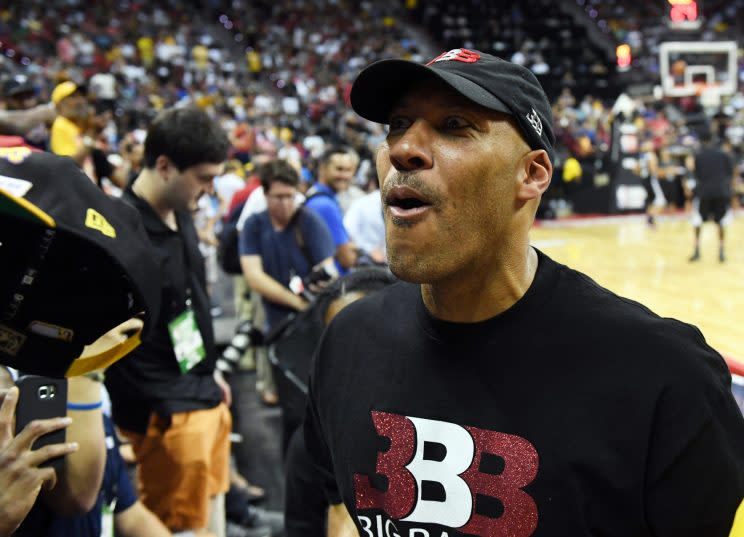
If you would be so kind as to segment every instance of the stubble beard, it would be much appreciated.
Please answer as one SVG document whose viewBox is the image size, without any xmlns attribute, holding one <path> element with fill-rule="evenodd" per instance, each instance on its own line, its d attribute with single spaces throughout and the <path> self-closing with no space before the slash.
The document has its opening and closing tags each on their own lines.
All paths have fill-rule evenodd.
<svg viewBox="0 0 744 537">
<path fill-rule="evenodd" d="M 427 283 L 432 277 L 437 265 L 436 259 L 444 254 L 437 251 L 437 246 L 418 252 L 411 251 L 410 247 L 393 246 L 392 241 L 386 239 L 388 254 L 388 264 L 390 269 L 399 279 L 413 283 Z M 394 187 L 399 186 L 407 186 L 419 192 L 431 205 L 430 211 L 439 212 L 443 204 L 443 195 L 422 179 L 419 173 L 396 172 L 385 181 L 381 191 L 383 202 Z M 420 222 L 412 222 L 389 214 L 389 208 L 385 207 L 385 211 L 389 217 L 388 225 L 399 230 L 410 230 L 416 225 L 420 225 Z"/>
</svg>

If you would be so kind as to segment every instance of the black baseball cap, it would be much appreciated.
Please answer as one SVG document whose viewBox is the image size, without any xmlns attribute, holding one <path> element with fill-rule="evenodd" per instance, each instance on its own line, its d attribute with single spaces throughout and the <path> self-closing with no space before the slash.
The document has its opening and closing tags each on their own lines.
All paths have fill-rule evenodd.
<svg viewBox="0 0 744 537">
<path fill-rule="evenodd" d="M 545 149 L 553 163 L 555 138 L 552 127 L 552 109 L 546 94 L 534 74 L 527 68 L 486 53 L 461 48 L 451 50 L 442 54 L 425 64 L 397 59 L 383 60 L 373 63 L 360 73 L 353 84 L 350 97 L 352 107 L 361 116 L 372 121 L 385 124 L 389 121 L 389 113 L 404 93 L 419 81 L 432 77 L 439 79 L 470 100 L 489 109 L 511 115 L 519 126 L 528 144 L 534 149 Z"/>
<path fill-rule="evenodd" d="M 108 366 L 135 348 L 141 340 L 142 333 L 128 334 L 127 340 L 96 355 L 81 357 L 84 348 L 128 319 L 138 317 L 143 318 L 145 334 L 151 328 L 159 308 L 160 292 L 157 267 L 151 254 L 150 244 L 137 211 L 123 201 L 107 196 L 69 159 L 23 147 L 0 148 L 0 363 L 31 373 L 56 377 L 73 376 Z"/>
<path fill-rule="evenodd" d="M 35 93 L 35 88 L 33 84 L 24 77 L 12 77 L 5 80 L 2 85 L 2 97 L 8 98 L 26 94 L 31 94 Z"/>
</svg>

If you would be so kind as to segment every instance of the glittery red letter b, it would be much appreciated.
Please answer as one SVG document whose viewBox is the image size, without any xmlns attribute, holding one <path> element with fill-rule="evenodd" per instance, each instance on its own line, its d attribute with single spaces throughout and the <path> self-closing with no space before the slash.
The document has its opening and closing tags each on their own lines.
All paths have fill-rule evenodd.
<svg viewBox="0 0 744 537">
<path fill-rule="evenodd" d="M 529 537 L 537 527 L 538 514 L 536 505 L 532 497 L 521 489 L 536 479 L 538 467 L 538 454 L 530 442 L 521 437 L 472 427 L 465 427 L 475 440 L 476 453 L 470 468 L 460 476 L 470 487 L 473 498 L 473 515 L 468 523 L 458 530 L 466 534 L 482 536 L 491 535 L 508 535 L 512 537 Z M 498 499 L 503 504 L 503 514 L 497 518 L 486 517 L 475 513 L 475 503 L 476 493 Z M 479 468 L 483 453 L 495 455 L 502 458 L 504 462 L 503 470 L 499 475 L 480 473 Z"/>
<path fill-rule="evenodd" d="M 372 411 L 372 419 L 378 434 L 390 439 L 390 447 L 388 451 L 378 453 L 376 472 L 385 476 L 389 484 L 387 492 L 381 492 L 371 486 L 368 476 L 355 473 L 354 481 L 357 509 L 381 509 L 394 519 L 400 519 L 409 514 L 413 509 L 416 497 L 416 486 L 414 478 L 404 466 L 410 462 L 413 455 L 415 430 L 413 424 L 404 416 L 378 411 Z"/>
</svg>

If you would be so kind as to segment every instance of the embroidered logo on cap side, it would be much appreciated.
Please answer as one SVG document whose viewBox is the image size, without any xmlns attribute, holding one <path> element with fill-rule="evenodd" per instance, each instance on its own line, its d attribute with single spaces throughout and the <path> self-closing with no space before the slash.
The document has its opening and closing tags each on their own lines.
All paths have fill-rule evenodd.
<svg viewBox="0 0 744 537">
<path fill-rule="evenodd" d="M 436 62 L 447 61 L 459 61 L 465 63 L 473 63 L 479 60 L 481 56 L 479 53 L 463 48 L 456 48 L 441 54 L 426 64 L 428 66 Z"/>
<path fill-rule="evenodd" d="M 106 236 L 113 238 L 116 238 L 116 231 L 102 215 L 90 207 L 87 211 L 85 225 L 90 228 L 99 231 Z"/>
<path fill-rule="evenodd" d="M 530 113 L 526 115 L 526 119 L 531 125 L 539 136 L 541 136 L 543 129 L 543 125 L 541 120 L 536 111 L 532 108 Z"/>
</svg>

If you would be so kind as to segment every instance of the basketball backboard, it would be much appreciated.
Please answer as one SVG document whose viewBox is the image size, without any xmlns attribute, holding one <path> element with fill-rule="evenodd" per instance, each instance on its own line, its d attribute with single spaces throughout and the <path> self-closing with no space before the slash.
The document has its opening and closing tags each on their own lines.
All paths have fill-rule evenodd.
<svg viewBox="0 0 744 537">
<path fill-rule="evenodd" d="M 660 45 L 660 68 L 661 84 L 664 95 L 678 97 L 715 93 L 720 96 L 734 94 L 737 88 L 737 45 L 735 41 L 725 42 L 665 42 Z"/>
</svg>

